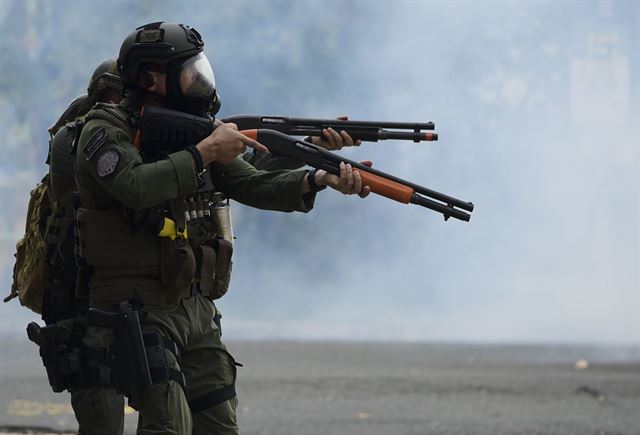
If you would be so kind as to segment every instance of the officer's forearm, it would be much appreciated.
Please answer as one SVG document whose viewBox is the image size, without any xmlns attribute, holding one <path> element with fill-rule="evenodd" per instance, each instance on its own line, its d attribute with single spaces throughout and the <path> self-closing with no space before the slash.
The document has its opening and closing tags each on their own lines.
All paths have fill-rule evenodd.
<svg viewBox="0 0 640 435">
<path fill-rule="evenodd" d="M 289 169 L 289 170 L 300 169 L 306 165 L 302 162 L 296 160 L 264 153 L 256 152 L 248 152 L 243 155 L 243 159 L 255 167 L 260 170 L 272 171 L 276 170 Z"/>
<path fill-rule="evenodd" d="M 240 157 L 230 164 L 210 169 L 214 185 L 220 189 L 230 198 L 249 206 L 268 210 L 285 211 L 309 211 L 314 204 L 308 199 L 309 193 L 303 198 L 302 189 L 304 188 L 303 181 L 306 175 L 306 171 L 291 171 L 287 170 L 273 171 L 264 171 L 258 170 Z"/>
</svg>

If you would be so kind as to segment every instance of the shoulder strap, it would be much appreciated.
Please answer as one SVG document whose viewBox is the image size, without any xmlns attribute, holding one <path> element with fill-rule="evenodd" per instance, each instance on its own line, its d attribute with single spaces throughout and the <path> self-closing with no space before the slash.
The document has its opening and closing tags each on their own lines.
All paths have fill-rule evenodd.
<svg viewBox="0 0 640 435">
<path fill-rule="evenodd" d="M 114 124 L 128 133 L 132 141 L 134 133 L 133 130 L 135 123 L 134 118 L 117 105 L 105 103 L 97 103 L 90 112 L 84 117 L 77 118 L 75 122 L 76 133 L 73 141 L 72 154 L 76 155 L 78 143 L 83 129 L 87 122 L 95 119 L 104 120 Z"/>
<path fill-rule="evenodd" d="M 79 139 L 83 128 L 85 124 L 85 117 L 76 119 L 75 124 L 75 136 L 73 140 L 72 145 L 71 153 L 72 155 L 76 155 Z M 74 173 L 75 171 L 75 161 L 74 163 Z"/>
<path fill-rule="evenodd" d="M 135 122 L 132 116 L 128 113 L 119 105 L 104 103 L 99 103 L 86 115 L 85 122 L 95 119 L 101 119 L 113 123 L 128 133 L 133 141 Z"/>
</svg>

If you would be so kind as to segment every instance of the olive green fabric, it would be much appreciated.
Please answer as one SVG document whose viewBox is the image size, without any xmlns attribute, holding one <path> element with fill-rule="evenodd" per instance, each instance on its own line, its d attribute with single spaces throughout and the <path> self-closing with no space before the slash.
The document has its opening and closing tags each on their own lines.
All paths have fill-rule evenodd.
<svg viewBox="0 0 640 435">
<path fill-rule="evenodd" d="M 129 210 L 144 210 L 157 205 L 171 210 L 173 219 L 177 222 L 184 220 L 183 211 L 175 210 L 170 201 L 185 199 L 196 192 L 197 186 L 191 155 L 188 151 L 179 151 L 158 162 L 144 164 L 138 151 L 132 144 L 133 133 L 121 119 L 115 119 L 113 114 L 120 114 L 119 118 L 126 119 L 128 107 L 126 102 L 121 106 L 101 104 L 87 115 L 87 122 L 80 137 L 77 152 L 77 181 L 82 207 L 78 212 L 78 227 L 81 243 L 80 254 L 95 271 L 90 283 L 91 303 L 95 306 L 106 309 L 120 301 L 130 298 L 134 289 L 140 293 L 145 303 L 153 307 L 172 306 L 188 291 L 195 269 L 195 257 L 192 247 L 183 241 L 157 237 L 152 229 L 131 226 Z M 260 171 L 239 157 L 229 164 L 209 171 L 213 178 L 201 189 L 213 189 L 213 182 L 230 198 L 257 208 L 284 211 L 309 211 L 313 206 L 315 194 L 300 195 L 304 171 Z M 116 155 L 117 162 L 113 171 L 105 175 L 100 173 L 99 162 L 104 154 Z"/>
<path fill-rule="evenodd" d="M 235 383 L 236 377 L 235 361 L 221 341 L 219 328 L 213 320 L 217 312 L 215 305 L 197 292 L 193 297 L 183 298 L 177 308 L 170 310 L 148 312 L 144 322 L 144 329 L 158 330 L 163 336 L 173 339 L 181 350 L 181 368 L 185 375 L 187 385 L 174 413 L 190 415 L 188 411 L 184 411 L 187 402 Z M 236 420 L 236 400 L 229 400 L 193 415 L 193 434 L 212 434 L 227 435 L 239 433 Z M 144 427 L 148 424 L 145 416 L 140 424 Z"/>
<path fill-rule="evenodd" d="M 77 420 L 79 424 L 78 435 L 119 435 L 123 433 L 124 425 L 124 397 L 116 392 L 113 388 L 102 387 L 75 391 L 71 393 L 71 403 Z"/>
<path fill-rule="evenodd" d="M 170 155 L 168 159 L 144 165 L 137 149 L 132 145 L 129 134 L 103 120 L 89 120 L 81 133 L 77 154 L 77 179 L 81 203 L 84 207 L 100 210 L 108 210 L 124 206 L 131 209 L 140 210 L 155 206 L 178 196 L 196 192 L 197 187 L 190 152 L 182 151 Z M 97 162 L 101 156 L 110 151 L 116 152 L 118 160 L 115 172 L 103 177 L 98 174 Z M 84 148 L 88 141 L 102 129 L 107 133 L 105 143 L 88 159 Z"/>
<path fill-rule="evenodd" d="M 49 168 L 51 191 L 51 198 L 54 203 L 61 200 L 70 189 L 75 189 L 74 170 L 74 163 L 75 157 L 72 153 L 73 142 L 76 135 L 76 127 L 74 122 L 66 124 L 55 134 L 50 143 Z"/>
<path fill-rule="evenodd" d="M 75 261 L 73 221 L 74 217 L 73 202 L 73 194 L 75 190 L 75 179 L 74 174 L 75 158 L 73 154 L 73 144 L 75 140 L 78 127 L 75 122 L 70 122 L 61 127 L 50 141 L 49 160 L 49 175 L 50 193 L 53 213 L 48 217 L 45 240 L 47 244 L 50 264 L 54 267 L 54 283 L 49 289 L 54 319 L 58 318 L 61 311 L 67 315 L 72 316 L 77 307 L 70 302 L 75 292 L 76 274 L 77 270 Z M 58 307 L 57 299 L 69 301 L 68 308 Z"/>
<path fill-rule="evenodd" d="M 187 407 L 189 401 L 234 383 L 236 375 L 235 362 L 220 340 L 220 332 L 213 319 L 216 312 L 213 303 L 191 287 L 196 274 L 196 253 L 200 245 L 212 243 L 216 235 L 207 219 L 189 221 L 188 204 L 197 202 L 218 189 L 228 197 L 250 206 L 268 210 L 308 212 L 313 206 L 315 194 L 301 195 L 301 184 L 306 172 L 285 170 L 261 171 L 239 157 L 227 165 L 211 165 L 205 185 L 198 188 L 191 153 L 182 150 L 154 163 L 144 163 L 133 143 L 134 133 L 125 121 L 132 112 L 126 99 L 121 106 L 101 105 L 89 114 L 78 144 L 76 177 L 82 206 L 77 212 L 80 255 L 93 270 L 89 285 L 92 306 L 103 309 L 113 309 L 116 304 L 133 296 L 134 290 L 144 301 L 143 328 L 157 331 L 176 342 L 183 353 L 180 367 L 172 354 L 166 354 L 171 366 L 182 370 L 188 383 L 185 391 L 172 380 L 156 386 L 144 397 L 130 399 L 140 409 L 139 433 L 220 434 L 237 434 L 236 399 L 231 399 L 197 413 L 192 417 Z M 138 224 L 151 208 L 174 220 L 176 228 L 188 228 L 188 239 L 160 237 L 158 228 Z M 201 273 L 196 285 L 203 280 Z"/>
<path fill-rule="evenodd" d="M 79 426 L 78 435 L 119 435 L 123 433 L 124 425 L 124 396 L 116 392 L 114 388 L 101 387 L 71 391 L 71 403 Z M 84 344 L 96 348 L 107 348 L 112 341 L 112 331 L 96 328 L 90 328 L 89 333 L 83 339 Z M 67 340 L 73 327 L 74 320 L 69 319 L 57 322 L 58 333 L 61 340 Z M 92 366 L 99 363 L 91 360 L 88 365 Z"/>
<path fill-rule="evenodd" d="M 147 331 L 158 331 L 161 335 L 174 341 L 180 350 L 180 365 L 172 352 L 166 351 L 169 367 L 183 372 L 186 378 L 186 385 L 184 389 L 174 381 L 170 381 L 156 385 L 143 397 L 133 397 L 131 404 L 141 413 L 138 428 L 138 434 L 199 434 L 234 435 L 239 434 L 236 416 L 237 398 L 231 399 L 191 415 L 188 402 L 235 383 L 237 375 L 235 361 L 222 342 L 220 330 L 213 319 L 219 313 L 213 303 L 197 292 L 194 296 L 182 298 L 178 304 L 172 308 L 157 310 L 144 310 L 143 329 Z M 84 340 L 86 345 L 107 347 L 111 344 L 113 335 L 110 331 L 100 328 L 90 328 Z M 93 401 L 100 400 L 103 388 L 81 391 L 82 397 L 93 397 Z"/>
<path fill-rule="evenodd" d="M 115 435 L 123 433 L 124 421 L 124 397 L 112 388 L 103 387 L 71 391 L 71 402 L 79 427 L 79 435 Z M 73 215 L 72 197 L 69 193 L 75 189 L 74 169 L 75 157 L 72 153 L 73 143 L 76 136 L 76 124 L 72 122 L 61 127 L 51 140 L 49 162 L 49 177 L 55 212 L 61 216 L 59 220 L 71 219 Z M 57 234 L 60 240 L 55 251 L 61 254 L 56 260 L 54 282 L 50 290 L 55 298 L 55 291 L 74 294 L 76 269 L 72 228 L 68 232 L 61 227 Z M 56 322 L 57 327 L 68 333 L 72 320 L 63 320 Z M 104 339 L 89 343 L 97 348 L 105 345 Z M 57 318 L 59 308 L 52 303 L 53 316 Z M 47 240 L 50 244 L 55 241 L 50 235 Z M 67 310 L 78 309 L 74 305 Z"/>
<path fill-rule="evenodd" d="M 274 155 L 253 150 L 248 152 L 243 155 L 243 159 L 258 169 L 269 171 L 287 169 L 293 170 L 295 169 L 299 169 L 305 166 L 304 162 L 285 157 L 279 157 Z"/>
<path fill-rule="evenodd" d="M 281 170 L 259 170 L 239 157 L 229 164 L 211 171 L 214 182 L 228 197 L 246 205 L 260 209 L 287 212 L 297 211 L 302 212 L 309 212 L 313 207 L 315 199 L 315 194 L 300 195 L 302 181 L 307 171 Z"/>
</svg>

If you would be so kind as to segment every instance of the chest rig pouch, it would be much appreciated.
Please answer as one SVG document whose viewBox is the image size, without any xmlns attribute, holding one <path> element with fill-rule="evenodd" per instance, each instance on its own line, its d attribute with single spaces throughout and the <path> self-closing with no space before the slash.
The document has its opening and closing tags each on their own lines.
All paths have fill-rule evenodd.
<svg viewBox="0 0 640 435">
<path fill-rule="evenodd" d="M 161 280 L 164 285 L 182 288 L 189 287 L 194 291 L 198 291 L 211 300 L 220 299 L 228 289 L 232 267 L 233 239 L 228 201 L 223 202 L 221 193 L 205 189 L 193 195 L 177 198 L 169 201 L 166 208 L 157 208 L 145 210 L 142 218 L 136 218 L 137 226 L 143 228 L 156 236 L 160 245 L 160 272 Z"/>
<path fill-rule="evenodd" d="M 188 209 L 188 219 L 190 231 L 189 239 L 196 256 L 196 273 L 194 283 L 195 289 L 211 300 L 220 299 L 227 291 L 229 286 L 232 267 L 233 241 L 229 203 L 224 201 L 221 193 L 210 191 L 200 192 L 186 201 Z"/>
<path fill-rule="evenodd" d="M 187 224 L 185 217 L 185 212 L 186 208 L 185 201 L 180 197 L 169 202 L 170 215 L 173 219 L 163 217 L 163 226 L 157 234 L 160 236 L 161 251 L 161 280 L 164 285 L 173 286 L 181 288 L 185 288 L 190 286 L 193 280 L 196 269 L 196 261 L 193 250 L 188 241 Z M 175 234 L 171 230 L 167 233 L 167 223 L 170 228 L 173 221 L 175 228 Z"/>
</svg>

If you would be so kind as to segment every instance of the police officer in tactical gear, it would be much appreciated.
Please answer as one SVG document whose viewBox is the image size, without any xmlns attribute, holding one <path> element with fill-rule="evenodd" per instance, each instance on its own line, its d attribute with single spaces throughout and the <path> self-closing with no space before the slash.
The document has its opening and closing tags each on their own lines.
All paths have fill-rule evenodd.
<svg viewBox="0 0 640 435">
<path fill-rule="evenodd" d="M 83 314 L 88 308 L 88 299 L 76 297 L 76 276 L 77 272 L 74 249 L 73 210 L 73 193 L 75 189 L 73 148 L 76 137 L 84 116 L 95 103 L 117 103 L 122 99 L 123 85 L 117 71 L 116 59 L 108 59 L 97 67 L 88 84 L 87 94 L 76 98 L 49 130 L 52 137 L 48 156 L 50 192 L 53 213 L 48 219 L 45 239 L 49 261 L 53 268 L 53 282 L 46 291 L 44 296 L 42 317 L 47 325 L 56 325 L 57 335 L 70 348 L 76 347 L 79 354 L 83 355 L 83 360 L 79 361 L 75 372 L 67 373 L 62 377 L 68 384 L 64 386 L 71 391 L 72 404 L 79 426 L 79 434 L 112 435 L 122 433 L 124 420 L 124 400 L 122 395 L 116 393 L 115 389 L 108 387 L 97 388 L 92 401 L 87 401 L 77 392 L 96 382 L 95 371 L 87 366 L 93 364 L 87 360 L 96 355 L 83 347 L 81 341 L 86 326 Z"/>
<path fill-rule="evenodd" d="M 144 106 L 155 105 L 200 115 L 216 111 L 218 101 L 212 69 L 203 51 L 204 43 L 196 30 L 187 26 L 165 23 L 152 23 L 135 29 L 124 41 L 117 62 L 128 93 L 120 105 L 98 105 L 88 115 L 77 146 L 77 180 L 80 202 L 77 212 L 78 251 L 92 308 L 113 313 L 113 330 L 104 321 L 89 327 L 84 344 L 103 347 L 108 350 L 114 384 L 129 397 L 130 404 L 140 411 L 138 433 L 217 434 L 237 434 L 235 385 L 237 365 L 220 340 L 220 329 L 213 319 L 220 316 L 213 302 L 227 291 L 232 252 L 218 231 L 211 205 L 221 195 L 261 209 L 308 212 L 313 206 L 316 192 L 328 186 L 347 194 L 367 195 L 370 189 L 363 187 L 359 174 L 343 164 L 340 177 L 321 171 L 260 171 L 239 157 L 247 146 L 265 152 L 266 147 L 240 134 L 233 124 L 222 124 L 201 142 L 153 162 L 144 161 L 134 143 L 137 121 Z M 95 388 L 83 391 L 87 399 L 95 395 Z"/>
</svg>

